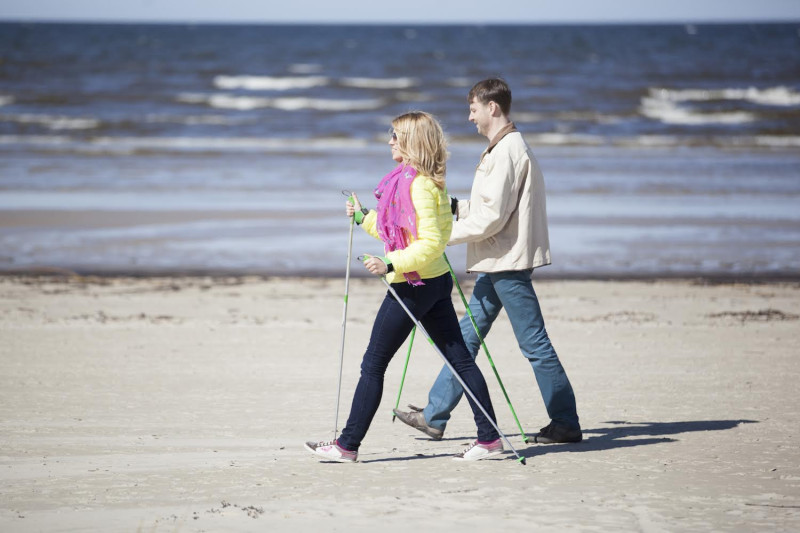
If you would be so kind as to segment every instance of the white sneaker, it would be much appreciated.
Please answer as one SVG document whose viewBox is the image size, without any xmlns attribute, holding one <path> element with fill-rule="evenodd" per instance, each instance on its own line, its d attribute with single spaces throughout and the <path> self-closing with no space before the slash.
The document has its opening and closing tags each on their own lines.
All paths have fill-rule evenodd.
<svg viewBox="0 0 800 533">
<path fill-rule="evenodd" d="M 337 441 L 319 442 L 307 441 L 304 445 L 305 448 L 316 455 L 331 461 L 344 462 L 352 463 L 357 461 L 357 452 L 346 450 L 338 445 Z"/>
<path fill-rule="evenodd" d="M 496 456 L 502 454 L 504 451 L 502 440 L 498 438 L 490 443 L 486 444 L 481 444 L 476 440 L 467 448 L 462 452 L 453 457 L 454 460 L 463 461 L 476 461 Z"/>
</svg>

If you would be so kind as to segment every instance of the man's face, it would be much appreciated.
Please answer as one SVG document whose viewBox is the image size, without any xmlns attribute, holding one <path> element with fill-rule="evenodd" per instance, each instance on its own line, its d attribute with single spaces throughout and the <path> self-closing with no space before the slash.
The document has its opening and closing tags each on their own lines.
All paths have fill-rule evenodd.
<svg viewBox="0 0 800 533">
<path fill-rule="evenodd" d="M 473 99 L 469 106 L 470 111 L 468 120 L 476 125 L 478 133 L 486 137 L 487 135 L 491 121 L 491 116 L 490 103 L 484 104 L 476 98 Z"/>
</svg>

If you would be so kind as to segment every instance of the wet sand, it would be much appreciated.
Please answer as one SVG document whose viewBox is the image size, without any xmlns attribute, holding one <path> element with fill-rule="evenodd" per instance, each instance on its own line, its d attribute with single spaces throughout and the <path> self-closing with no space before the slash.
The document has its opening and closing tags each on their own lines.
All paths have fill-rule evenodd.
<svg viewBox="0 0 800 533">
<path fill-rule="evenodd" d="M 303 441 L 333 437 L 344 282 L 338 279 L 231 277 L 104 278 L 69 276 L 8 276 L 0 278 L 0 443 L 0 531 L 398 531 L 464 530 L 689 531 L 800 530 L 800 360 L 800 283 L 707 284 L 690 281 L 537 281 L 549 333 L 575 387 L 585 439 L 581 444 L 547 446 L 524 443 L 484 356 L 479 356 L 501 425 L 528 465 L 519 465 L 510 453 L 499 459 L 464 465 L 450 459 L 476 436 L 467 404 L 459 405 L 441 443 L 390 419 L 403 367 L 404 349 L 389 368 L 383 402 L 355 464 L 322 463 L 302 448 Z M 533 434 L 548 421 L 530 367 L 520 354 L 504 314 L 486 340 L 525 432 Z M 372 321 L 385 289 L 376 279 L 354 279 L 351 283 L 339 426 L 344 425 Z M 420 338 L 413 350 L 401 403 L 423 404 L 441 362 Z"/>
</svg>

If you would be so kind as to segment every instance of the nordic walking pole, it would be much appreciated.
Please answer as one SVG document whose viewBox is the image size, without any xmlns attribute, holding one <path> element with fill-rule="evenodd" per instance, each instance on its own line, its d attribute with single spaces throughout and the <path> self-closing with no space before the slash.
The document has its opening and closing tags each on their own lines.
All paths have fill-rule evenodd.
<svg viewBox="0 0 800 533">
<path fill-rule="evenodd" d="M 350 268 L 353 237 L 355 221 L 355 217 L 351 217 L 350 221 L 345 282 L 345 288 L 343 312 L 342 325 L 340 355 L 339 370 L 336 403 L 335 422 L 333 440 L 336 440 L 338 432 L 338 419 L 339 405 L 342 377 L 346 324 L 348 304 Z M 343 190 L 342 194 L 348 197 L 353 202 L 352 192 Z"/>
<path fill-rule="evenodd" d="M 395 407 L 396 410 L 399 406 L 400 399 L 409 362 L 410 357 L 414 339 L 416 331 L 416 327 L 414 327 L 411 332 L 405 364 L 401 380 L 400 387 L 398 391 Z M 395 422 L 396 416 L 393 411 L 392 422 Z"/>
<path fill-rule="evenodd" d="M 497 431 L 499 435 L 517 457 L 517 461 L 523 465 L 527 464 L 525 458 L 520 456 L 509 440 L 488 413 L 482 404 L 478 401 L 476 397 L 441 351 L 435 344 L 422 325 L 414 316 L 395 291 L 388 282 L 385 276 L 381 276 L 381 279 L 395 299 L 401 306 L 414 323 L 417 329 L 425 336 L 429 343 L 435 350 L 459 382 L 465 391 L 480 409 L 487 419 Z"/>
<path fill-rule="evenodd" d="M 449 268 L 451 276 L 458 290 L 465 308 L 478 338 L 489 361 L 491 367 L 496 377 L 505 398 L 523 438 L 523 442 L 528 443 L 529 439 L 522 427 L 508 395 L 501 379 L 490 354 L 483 338 L 480 333 L 477 323 L 462 290 L 452 267 L 446 255 L 442 254 Z"/>
</svg>

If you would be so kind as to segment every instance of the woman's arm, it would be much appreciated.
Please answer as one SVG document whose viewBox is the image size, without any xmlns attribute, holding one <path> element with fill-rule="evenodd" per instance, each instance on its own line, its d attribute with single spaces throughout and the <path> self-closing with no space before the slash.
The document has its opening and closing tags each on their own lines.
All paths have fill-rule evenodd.
<svg viewBox="0 0 800 533">
<path fill-rule="evenodd" d="M 417 239 L 411 243 L 403 250 L 396 250 L 388 253 L 387 257 L 391 262 L 396 273 L 400 274 L 418 271 L 442 255 L 445 250 L 450 231 L 450 224 L 445 229 L 441 223 L 442 219 L 446 222 L 452 218 L 446 196 L 442 194 L 436 186 L 428 177 L 418 176 L 411 185 L 411 195 L 416 215 Z M 443 197 L 446 205 L 439 205 Z M 440 217 L 441 210 L 444 209 L 444 216 Z"/>
</svg>

